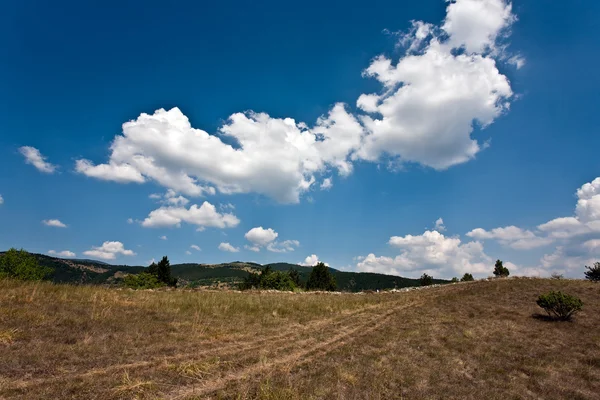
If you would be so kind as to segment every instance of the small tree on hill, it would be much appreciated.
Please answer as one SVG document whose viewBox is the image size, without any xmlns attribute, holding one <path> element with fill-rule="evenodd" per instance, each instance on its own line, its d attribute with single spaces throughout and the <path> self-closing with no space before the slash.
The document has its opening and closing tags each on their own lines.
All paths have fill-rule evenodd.
<svg viewBox="0 0 600 400">
<path fill-rule="evenodd" d="M 592 267 L 586 266 L 584 267 L 588 270 L 583 274 L 585 274 L 585 278 L 591 281 L 596 281 L 596 282 L 600 281 L 600 262 L 595 262 L 593 266 Z"/>
<path fill-rule="evenodd" d="M 290 278 L 294 283 L 297 287 L 301 287 L 300 273 L 295 269 L 293 268 L 288 271 L 288 273 Z"/>
<path fill-rule="evenodd" d="M 331 273 L 328 268 L 323 262 L 319 262 L 313 267 L 306 286 L 307 290 L 315 290 L 336 291 L 336 282 L 335 278 Z"/>
<path fill-rule="evenodd" d="M 422 286 L 426 286 L 431 285 L 433 284 L 433 280 L 432 276 L 428 275 L 427 273 L 423 273 L 423 274 L 420 278 L 421 287 Z"/>
<path fill-rule="evenodd" d="M 459 280 L 457 277 L 453 277 L 451 280 L 452 283 L 456 283 L 460 281 Z"/>
<path fill-rule="evenodd" d="M 461 279 L 461 281 L 465 282 L 470 281 L 474 281 L 473 275 L 469 273 L 465 273 Z"/>
<path fill-rule="evenodd" d="M 47 267 L 40 266 L 35 256 L 22 249 L 18 250 L 12 248 L 0 256 L 0 278 L 10 278 L 22 280 L 42 280 L 49 277 L 53 270 Z"/>
<path fill-rule="evenodd" d="M 159 281 L 164 283 L 170 286 L 176 286 L 177 280 L 171 276 L 171 270 L 170 263 L 166 255 L 161 260 L 157 265 L 156 270 L 156 275 Z"/>
<path fill-rule="evenodd" d="M 494 270 L 493 272 L 496 277 L 508 277 L 510 274 L 508 268 L 504 267 L 502 261 L 498 259 L 495 264 Z"/>
<path fill-rule="evenodd" d="M 157 264 L 153 261 L 149 267 L 148 268 L 147 273 L 157 276 L 158 276 L 158 268 Z"/>
</svg>

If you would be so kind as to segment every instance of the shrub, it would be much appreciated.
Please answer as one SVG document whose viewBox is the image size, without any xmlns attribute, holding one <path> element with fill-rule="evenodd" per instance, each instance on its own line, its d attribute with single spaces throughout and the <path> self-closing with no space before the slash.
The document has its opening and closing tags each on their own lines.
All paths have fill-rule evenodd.
<svg viewBox="0 0 600 400">
<path fill-rule="evenodd" d="M 555 272 L 551 274 L 551 278 L 556 280 L 563 279 L 563 275 L 556 272 Z"/>
<path fill-rule="evenodd" d="M 586 266 L 584 267 L 589 271 L 585 271 L 585 278 L 591 281 L 600 281 L 600 262 L 596 262 L 592 267 Z"/>
<path fill-rule="evenodd" d="M 461 281 L 465 282 L 470 281 L 474 281 L 473 275 L 469 273 L 465 273 L 461 279 Z"/>
<path fill-rule="evenodd" d="M 581 310 L 584 303 L 577 297 L 559 292 L 552 291 L 544 295 L 540 295 L 537 301 L 537 304 L 546 311 L 551 318 L 562 320 L 569 320 L 573 314 Z"/>
<path fill-rule="evenodd" d="M 165 284 L 159 280 L 156 275 L 152 274 L 148 272 L 142 272 L 138 274 L 132 274 L 126 275 L 123 279 L 123 286 L 134 289 L 151 289 L 161 287 Z"/>
<path fill-rule="evenodd" d="M 319 262 L 313 267 L 306 286 L 307 290 L 316 290 L 335 291 L 337 287 L 335 277 L 331 273 L 328 268 L 323 262 Z"/>
<path fill-rule="evenodd" d="M 291 273 L 289 273 L 278 271 L 273 271 L 268 265 L 259 273 L 251 273 L 239 286 L 240 290 L 257 289 L 269 289 L 287 291 L 292 291 L 298 287 L 294 281 Z"/>
<path fill-rule="evenodd" d="M 425 286 L 432 285 L 433 283 L 433 277 L 425 273 L 423 273 L 423 274 L 420 278 L 420 279 L 421 286 Z"/>
<path fill-rule="evenodd" d="M 502 261 L 498 259 L 495 264 L 494 270 L 493 272 L 496 277 L 508 277 L 510 274 L 509 270 L 505 267 L 504 268 L 503 263 Z"/>
<path fill-rule="evenodd" d="M 40 266 L 35 256 L 22 249 L 18 250 L 12 248 L 0 256 L 0 278 L 10 278 L 22 280 L 33 280 L 33 281 L 46 279 L 53 271 L 51 268 Z"/>
<path fill-rule="evenodd" d="M 452 283 L 456 283 L 460 281 L 459 280 L 457 277 L 453 277 L 451 280 Z"/>
</svg>

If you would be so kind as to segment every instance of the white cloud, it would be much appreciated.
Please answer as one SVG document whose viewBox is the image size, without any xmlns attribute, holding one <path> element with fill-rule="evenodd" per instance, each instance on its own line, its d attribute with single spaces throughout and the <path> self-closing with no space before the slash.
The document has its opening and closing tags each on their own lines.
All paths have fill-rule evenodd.
<svg viewBox="0 0 600 400">
<path fill-rule="evenodd" d="M 517 19 L 512 13 L 512 4 L 503 0 L 458 0 L 450 2 L 447 8 L 447 14 L 442 28 L 449 36 L 449 45 L 455 48 L 464 47 L 468 53 L 481 53 L 496 50 L 496 39 Z"/>
<path fill-rule="evenodd" d="M 467 233 L 466 235 L 475 239 L 482 240 L 491 239 L 498 240 L 503 245 L 516 249 L 523 250 L 527 250 L 548 245 L 553 242 L 553 238 L 541 237 L 529 230 L 525 230 L 515 226 L 506 226 L 508 227 L 497 228 L 487 231 L 481 228 L 477 228 Z"/>
<path fill-rule="evenodd" d="M 387 156 L 400 160 L 393 165 L 413 162 L 441 170 L 470 160 L 484 147 L 471 137 L 475 120 L 482 128 L 489 125 L 508 107 L 512 92 L 508 79 L 498 71 L 494 57 L 505 59 L 507 55 L 500 51 L 496 41 L 509 34 L 508 28 L 515 19 L 511 11 L 511 5 L 503 0 L 459 0 L 448 5 L 447 15 L 440 28 L 421 21 L 414 22 L 411 31 L 400 39 L 408 48 L 406 54 L 393 65 L 391 60 L 383 56 L 377 57 L 365 71 L 366 76 L 375 77 L 382 85 L 382 93 L 362 94 L 357 101 L 358 107 L 367 114 L 350 115 L 343 103 L 335 104 L 326 116 L 320 117 L 313 126 L 287 118 L 273 118 L 265 113 L 248 112 L 232 114 L 218 132 L 227 141 L 191 126 L 188 119 L 178 108 L 157 110 L 152 114 L 143 113 L 136 119 L 123 124 L 122 133 L 113 140 L 109 161 L 95 166 L 87 160 L 78 160 L 76 166 L 78 172 L 97 178 L 122 182 L 141 182 L 152 180 L 167 188 L 189 196 L 199 196 L 204 194 L 259 193 L 283 203 L 296 203 L 321 178 L 332 169 L 344 177 L 353 171 L 353 162 L 359 159 L 376 162 Z M 323 190 L 331 187 L 331 178 L 324 178 L 320 186 Z"/>
<path fill-rule="evenodd" d="M 231 245 L 231 244 L 227 242 L 223 242 L 219 244 L 218 249 L 222 251 L 229 252 L 239 252 L 239 248 L 237 248 Z"/>
<path fill-rule="evenodd" d="M 116 255 L 120 254 L 128 256 L 136 255 L 136 253 L 131 250 L 127 250 L 121 242 L 117 241 L 105 241 L 101 246 L 97 247 L 92 247 L 92 250 L 84 251 L 83 254 L 92 257 L 104 259 L 108 260 L 112 260 L 116 258 Z"/>
<path fill-rule="evenodd" d="M 443 219 L 440 216 L 435 222 L 435 230 L 439 232 L 444 232 L 446 229 Z"/>
<path fill-rule="evenodd" d="M 517 69 L 521 69 L 525 64 L 526 63 L 525 59 L 521 56 L 520 55 L 516 55 L 511 57 L 506 61 L 510 64 L 514 65 Z"/>
<path fill-rule="evenodd" d="M 25 157 L 25 162 L 34 166 L 41 172 L 47 173 L 51 174 L 55 172 L 58 167 L 46 161 L 46 157 L 43 156 L 38 149 L 28 146 L 24 146 L 19 148 L 19 152 Z"/>
<path fill-rule="evenodd" d="M 332 182 L 332 178 L 331 177 L 329 178 L 325 178 L 320 186 L 320 189 L 323 190 L 328 190 L 333 186 Z"/>
<path fill-rule="evenodd" d="M 268 244 L 267 246 L 267 250 L 273 252 L 280 253 L 284 253 L 288 252 L 295 251 L 296 248 L 300 246 L 299 240 L 286 240 L 281 242 L 276 241 Z"/>
<path fill-rule="evenodd" d="M 146 180 L 140 172 L 130 165 L 126 164 L 117 164 L 112 162 L 108 164 L 103 164 L 95 166 L 88 160 L 82 159 L 78 161 L 77 159 L 75 168 L 76 172 L 81 173 L 87 176 L 103 180 L 113 181 L 121 183 L 130 183 L 128 182 L 142 183 Z"/>
<path fill-rule="evenodd" d="M 48 220 L 43 220 L 42 223 L 47 226 L 54 227 L 65 228 L 68 226 L 60 221 L 61 220 L 55 219 L 50 219 Z"/>
<path fill-rule="evenodd" d="M 4 202 L 4 200 L 1 194 L 0 197 L 0 204 L 1 206 Z"/>
<path fill-rule="evenodd" d="M 253 244 L 243 246 L 250 251 L 259 252 L 262 247 L 266 247 L 268 251 L 282 253 L 293 251 L 300 245 L 299 241 L 295 240 L 275 241 L 279 234 L 271 228 L 266 229 L 261 226 L 250 229 L 245 235 L 245 238 Z"/>
<path fill-rule="evenodd" d="M 172 206 L 164 206 L 152 211 L 142 222 L 142 226 L 147 227 L 152 227 L 179 226 L 183 222 L 199 226 L 201 228 L 209 227 L 222 228 L 234 227 L 238 225 L 240 221 L 235 215 L 228 213 L 221 213 L 217 212 L 215 206 L 206 201 L 199 207 L 195 204 L 189 208 Z"/>
<path fill-rule="evenodd" d="M 168 240 L 167 236 L 163 235 L 163 236 L 158 237 L 162 240 Z"/>
<path fill-rule="evenodd" d="M 322 262 L 317 255 L 313 254 L 311 255 L 306 257 L 303 262 L 299 263 L 299 265 L 306 266 L 315 266 L 317 263 Z M 327 263 L 323 263 L 327 266 L 329 266 L 329 264 Z"/>
<path fill-rule="evenodd" d="M 458 238 L 448 237 L 437 231 L 426 231 L 421 235 L 415 236 L 411 235 L 390 237 L 389 245 L 401 249 L 401 254 L 395 257 L 377 256 L 372 253 L 360 258 L 356 268 L 362 272 L 373 272 L 404 276 L 416 277 L 425 272 L 437 277 L 447 277 L 464 274 L 466 272 L 481 276 L 490 273 L 493 268 L 492 259 L 484 252 L 483 245 L 479 242 L 475 241 L 464 243 Z"/>
<path fill-rule="evenodd" d="M 195 250 L 197 251 L 201 251 L 201 248 L 199 246 L 195 245 L 191 245 L 190 248 Z"/>
<path fill-rule="evenodd" d="M 102 168 L 109 171 L 111 164 L 137 173 L 127 174 L 125 181 L 141 182 L 147 177 L 166 187 L 191 196 L 214 192 L 213 184 L 224 194 L 257 192 L 286 203 L 298 202 L 300 194 L 308 190 L 315 180 L 315 175 L 329 165 L 346 175 L 353 169 L 348 159 L 349 152 L 360 144 L 362 127 L 354 117 L 347 113 L 342 104 L 334 106 L 327 117 L 320 118 L 311 130 L 290 118 L 283 119 L 273 118 L 263 113 L 232 114 L 226 124 L 220 128 L 221 133 L 238 142 L 239 147 L 226 144 L 217 137 L 201 130 L 192 128 L 187 117 L 177 108 L 156 111 L 153 115 L 141 114 L 138 119 L 123 124 L 123 136 L 116 137 L 111 147 L 112 153 L 108 164 L 78 168 L 79 172 L 104 179 L 118 180 L 124 174 L 111 174 L 93 175 L 95 169 Z"/>
<path fill-rule="evenodd" d="M 183 196 L 179 195 L 173 189 L 168 189 L 164 195 L 158 194 L 150 194 L 149 198 L 156 200 L 161 203 L 172 206 L 184 206 L 188 204 L 189 200 Z"/>
<path fill-rule="evenodd" d="M 278 237 L 278 233 L 271 228 L 265 229 L 261 226 L 250 229 L 245 235 L 245 238 L 249 241 L 256 245 L 261 246 L 265 246 L 276 239 Z"/>
<path fill-rule="evenodd" d="M 258 246 L 244 245 L 244 248 L 251 251 L 256 252 L 260 252 L 260 247 Z"/>
<path fill-rule="evenodd" d="M 191 255 L 193 253 L 191 251 L 187 250 L 186 250 L 185 254 L 187 255 Z"/>
<path fill-rule="evenodd" d="M 68 250 L 58 251 L 58 252 L 54 250 L 49 250 L 48 253 L 50 255 L 58 257 L 76 257 L 76 255 L 75 253 Z"/>
</svg>

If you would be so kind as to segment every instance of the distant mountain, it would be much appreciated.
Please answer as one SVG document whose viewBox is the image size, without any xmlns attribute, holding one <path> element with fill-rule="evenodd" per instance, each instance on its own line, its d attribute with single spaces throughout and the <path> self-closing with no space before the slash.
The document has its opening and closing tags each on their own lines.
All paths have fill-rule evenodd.
<svg viewBox="0 0 600 400">
<path fill-rule="evenodd" d="M 172 275 L 182 283 L 192 286 L 223 286 L 234 287 L 251 273 L 258 273 L 263 268 L 267 266 L 274 270 L 281 271 L 297 270 L 303 282 L 308 280 L 312 267 L 286 263 L 275 263 L 263 265 L 251 262 L 236 261 L 231 263 L 213 264 L 198 264 L 194 263 L 176 264 L 171 265 Z M 100 261 L 84 259 L 66 259 L 53 257 L 41 254 L 33 254 L 41 265 L 51 267 L 54 271 L 51 279 L 55 282 L 60 283 L 89 284 L 115 284 L 127 274 L 134 274 L 144 271 L 146 267 L 142 266 L 113 265 Z M 373 273 L 340 271 L 330 267 L 331 272 L 335 276 L 337 284 L 339 290 L 353 291 L 385 289 L 420 286 L 420 280 L 390 275 Z M 434 279 L 434 283 L 447 283 L 450 281 Z"/>
</svg>

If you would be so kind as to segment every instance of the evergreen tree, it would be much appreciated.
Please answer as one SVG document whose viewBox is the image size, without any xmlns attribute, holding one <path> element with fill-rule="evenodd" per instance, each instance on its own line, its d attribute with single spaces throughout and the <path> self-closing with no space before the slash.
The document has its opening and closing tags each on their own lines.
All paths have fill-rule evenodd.
<svg viewBox="0 0 600 400">
<path fill-rule="evenodd" d="M 465 273 L 461 279 L 461 281 L 465 282 L 468 281 L 474 281 L 473 275 L 469 273 Z"/>
<path fill-rule="evenodd" d="M 301 287 L 300 273 L 295 269 L 293 268 L 288 271 L 288 274 L 290 278 L 294 283 L 297 287 Z"/>
<path fill-rule="evenodd" d="M 427 286 L 433 284 L 433 277 L 425 273 L 423 273 L 423 274 L 420 278 L 421 287 L 422 286 Z"/>
<path fill-rule="evenodd" d="M 330 272 L 328 267 L 324 263 L 320 262 L 315 266 L 313 267 L 310 275 L 306 285 L 307 290 L 315 290 L 336 291 L 336 281 L 334 276 Z"/>
<path fill-rule="evenodd" d="M 505 267 L 504 268 L 503 263 L 502 261 L 498 259 L 495 264 L 495 267 L 493 272 L 495 276 L 500 277 L 508 277 L 510 274 L 509 270 Z"/>
<path fill-rule="evenodd" d="M 585 278 L 591 281 L 600 281 L 600 262 L 595 262 L 593 266 L 592 267 L 586 266 L 585 267 L 588 271 L 583 272 L 585 273 Z"/>
<path fill-rule="evenodd" d="M 148 268 L 148 272 L 156 276 L 159 281 L 167 285 L 172 286 L 176 286 L 177 280 L 171 276 L 171 270 L 170 263 L 167 257 L 168 256 L 164 256 L 158 264 L 152 263 Z"/>
</svg>

